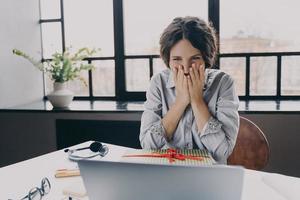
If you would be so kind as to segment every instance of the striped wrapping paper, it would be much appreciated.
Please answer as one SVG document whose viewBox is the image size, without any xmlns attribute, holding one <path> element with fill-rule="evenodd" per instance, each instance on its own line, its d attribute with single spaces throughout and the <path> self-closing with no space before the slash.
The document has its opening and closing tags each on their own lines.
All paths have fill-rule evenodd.
<svg viewBox="0 0 300 200">
<path fill-rule="evenodd" d="M 147 157 L 122 157 L 121 162 L 141 163 L 152 164 L 173 165 L 193 166 L 197 166 L 210 165 L 217 163 L 215 161 L 210 154 L 206 150 L 194 149 L 181 149 L 183 150 L 177 149 L 177 153 L 183 154 L 187 156 L 191 155 L 194 156 L 200 156 L 204 158 L 201 160 L 190 160 L 192 159 L 178 160 L 176 158 L 174 162 L 170 162 L 168 158 Z M 126 152 L 123 156 L 138 155 L 146 155 L 154 153 L 164 154 L 168 153 L 166 149 L 162 150 L 145 150 L 143 149 L 139 150 L 131 149 L 127 151 Z"/>
</svg>

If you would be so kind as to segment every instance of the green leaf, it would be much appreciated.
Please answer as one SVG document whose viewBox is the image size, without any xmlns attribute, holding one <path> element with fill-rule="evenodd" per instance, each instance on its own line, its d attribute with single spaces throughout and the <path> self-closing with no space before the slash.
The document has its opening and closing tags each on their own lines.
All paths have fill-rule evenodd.
<svg viewBox="0 0 300 200">
<path fill-rule="evenodd" d="M 84 70 L 91 70 L 95 68 L 93 64 L 85 64 L 81 63 L 84 59 L 96 53 L 99 49 L 89 49 L 85 47 L 80 49 L 72 55 L 70 52 L 70 48 L 66 48 L 66 51 L 63 53 L 59 52 L 55 52 L 52 56 L 51 61 L 44 62 L 44 64 L 40 62 L 35 60 L 20 50 L 16 49 L 13 49 L 13 54 L 20 56 L 26 59 L 30 62 L 36 67 L 43 72 L 48 74 L 51 79 L 56 82 L 65 82 L 71 80 L 78 79 L 82 81 L 86 85 L 87 85 L 84 79 L 80 76 L 80 72 Z"/>
</svg>

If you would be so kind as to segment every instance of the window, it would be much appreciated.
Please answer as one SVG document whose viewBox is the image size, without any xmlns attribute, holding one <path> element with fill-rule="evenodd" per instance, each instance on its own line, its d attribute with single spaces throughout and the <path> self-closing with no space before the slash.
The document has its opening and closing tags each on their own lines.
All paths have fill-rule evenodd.
<svg viewBox="0 0 300 200">
<path fill-rule="evenodd" d="M 176 17 L 181 16 L 197 16 L 207 20 L 208 16 L 208 9 L 207 1 L 200 0 L 188 0 L 184 1 L 180 0 L 150 0 L 152 1 L 144 0 L 123 0 L 124 8 L 124 25 L 125 47 L 125 55 L 148 55 L 159 54 L 159 41 L 160 35 L 165 27 Z"/>
<path fill-rule="evenodd" d="M 64 0 L 64 18 L 65 32 L 66 46 L 68 47 L 72 46 L 75 50 L 83 47 L 96 48 L 101 48 L 100 52 L 94 57 L 103 56 L 114 56 L 114 42 L 113 15 L 112 0 L 87 0 L 89 1 L 81 0 Z"/>
<path fill-rule="evenodd" d="M 94 58 L 92 58 L 85 62 L 91 62 L 97 67 L 92 73 L 84 71 L 81 75 L 86 81 L 85 85 L 79 80 L 72 81 L 68 83 L 68 87 L 74 92 L 77 97 L 109 96 L 114 97 L 115 95 L 115 82 L 114 47 L 113 10 L 113 0 L 89 0 L 88 2 L 83 0 L 41 0 L 41 24 L 43 43 L 43 59 L 49 59 L 53 53 L 60 51 L 69 47 L 71 52 L 83 47 L 101 49 Z M 45 91 L 47 95 L 52 89 L 52 82 L 49 77 L 45 77 Z M 63 13 L 61 13 L 61 8 L 63 8 Z"/>
<path fill-rule="evenodd" d="M 245 89 L 246 85 L 245 78 L 246 71 L 245 62 L 245 58 L 236 58 L 232 57 L 234 58 L 221 58 L 220 60 L 220 64 L 221 70 L 222 70 L 227 73 L 230 74 L 235 81 L 236 89 L 238 95 L 241 96 L 245 95 Z"/>
<path fill-rule="evenodd" d="M 41 25 L 43 42 L 43 57 L 46 58 L 50 58 L 52 54 L 53 54 L 58 51 L 62 51 L 62 47 L 61 32 L 61 24 L 58 22 L 53 22 L 51 23 L 45 23 Z"/>
<path fill-rule="evenodd" d="M 298 88 L 295 86 L 300 84 L 300 79 L 291 74 L 296 72 L 295 66 L 299 65 L 299 60 L 295 59 L 295 55 L 299 55 L 300 45 L 300 41 L 299 37 L 300 31 L 300 27 L 294 25 L 298 24 L 298 19 L 300 15 L 297 11 L 300 5 L 300 2 L 296 0 L 283 0 L 263 1 L 255 0 L 249 1 L 229 0 L 224 3 L 220 3 L 220 53 L 227 58 L 231 56 L 243 58 L 237 64 L 236 60 L 228 61 L 224 67 L 220 61 L 220 69 L 227 68 L 228 73 L 232 75 L 246 73 L 246 92 L 243 96 L 247 98 L 261 98 L 280 99 L 286 96 L 299 94 Z M 229 69 L 228 65 L 240 66 L 242 67 L 236 67 Z M 240 85 L 244 83 L 237 81 Z M 240 88 L 243 86 L 239 85 L 237 87 Z M 244 67 L 246 63 L 246 72 Z"/>
<path fill-rule="evenodd" d="M 86 78 L 88 87 L 84 87 L 80 81 L 69 82 L 69 87 L 75 92 L 76 98 L 87 99 L 143 100 L 151 77 L 166 68 L 159 56 L 159 39 L 163 29 L 176 16 L 197 16 L 213 22 L 220 38 L 220 54 L 216 67 L 230 74 L 235 79 L 237 92 L 241 99 L 293 99 L 300 98 L 300 91 L 298 85 L 300 85 L 299 71 L 300 59 L 300 26 L 295 26 L 300 15 L 297 9 L 300 5 L 297 0 L 251 1 L 230 0 L 222 3 L 218 0 L 189 0 L 185 1 L 179 0 L 100 0 L 41 0 L 41 22 L 43 45 L 43 59 L 48 59 L 55 51 L 61 51 L 70 46 L 75 50 L 82 47 L 101 48 L 99 53 L 86 61 L 95 64 L 96 69 L 81 75 Z M 51 90 L 51 81 L 46 78 L 45 85 L 46 93 Z"/>
<path fill-rule="evenodd" d="M 282 73 L 281 77 L 282 81 L 281 90 L 283 95 L 300 95 L 300 86 L 299 88 L 300 82 L 300 75 L 299 77 L 300 71 L 300 56 L 285 56 L 283 57 L 282 58 Z"/>
<path fill-rule="evenodd" d="M 275 0 L 269 1 L 253 0 L 249 1 L 233 0 L 226 0 L 226 3 L 220 3 L 220 34 L 221 42 L 220 47 L 221 53 L 238 53 L 261 52 L 288 52 L 299 51 L 300 47 L 300 26 L 297 26 L 300 15 L 298 11 L 300 6 L 300 2 L 297 0 Z"/>
<path fill-rule="evenodd" d="M 98 60 L 100 61 L 95 61 L 93 62 L 96 68 L 93 72 L 92 81 L 93 86 L 92 90 L 94 96 L 115 96 L 115 62 L 112 60 Z"/>
<path fill-rule="evenodd" d="M 61 15 L 60 8 L 61 10 L 60 4 L 60 0 L 40 0 L 41 14 L 41 19 L 58 19 L 62 16 Z"/>
<path fill-rule="evenodd" d="M 277 64 L 276 57 L 269 57 L 265 56 L 267 57 L 251 57 L 250 62 L 250 95 L 276 95 L 276 78 L 277 74 L 276 65 Z"/>
<path fill-rule="evenodd" d="M 126 90 L 129 91 L 145 91 L 147 90 L 150 79 L 150 72 L 148 59 L 126 59 L 125 67 L 126 81 Z"/>
</svg>

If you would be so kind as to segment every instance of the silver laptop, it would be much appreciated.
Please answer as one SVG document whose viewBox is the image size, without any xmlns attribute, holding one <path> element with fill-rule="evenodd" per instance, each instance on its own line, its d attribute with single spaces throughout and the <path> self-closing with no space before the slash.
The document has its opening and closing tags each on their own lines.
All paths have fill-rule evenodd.
<svg viewBox="0 0 300 200">
<path fill-rule="evenodd" d="M 239 167 L 231 167 L 222 165 L 206 166 L 179 166 L 146 164 L 102 161 L 88 160 L 82 160 L 78 162 L 80 170 L 89 199 L 90 200 L 240 200 L 242 191 L 243 184 L 244 170 Z"/>
</svg>

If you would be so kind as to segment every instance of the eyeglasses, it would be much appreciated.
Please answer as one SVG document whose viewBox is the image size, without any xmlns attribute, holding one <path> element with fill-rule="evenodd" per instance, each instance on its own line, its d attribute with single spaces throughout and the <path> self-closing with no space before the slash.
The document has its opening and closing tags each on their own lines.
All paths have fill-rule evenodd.
<svg viewBox="0 0 300 200">
<path fill-rule="evenodd" d="M 33 188 L 29 191 L 28 195 L 27 195 L 20 200 L 41 200 L 43 196 L 49 193 L 51 188 L 51 185 L 49 180 L 46 177 L 42 179 L 41 183 L 41 187 L 39 188 L 40 187 L 35 187 Z M 9 200 L 11 200 L 10 198 Z"/>
</svg>

